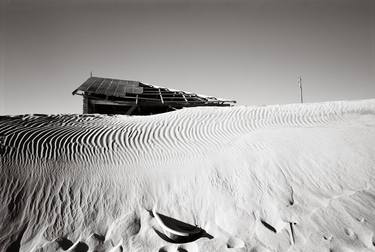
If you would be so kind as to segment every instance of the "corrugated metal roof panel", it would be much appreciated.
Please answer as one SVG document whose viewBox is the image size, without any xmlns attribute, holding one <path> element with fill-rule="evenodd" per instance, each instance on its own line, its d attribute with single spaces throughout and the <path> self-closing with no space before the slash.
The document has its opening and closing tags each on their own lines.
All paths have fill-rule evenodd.
<svg viewBox="0 0 375 252">
<path fill-rule="evenodd" d="M 95 77 L 89 77 L 83 84 L 73 91 L 73 94 L 79 94 L 78 90 L 82 92 L 86 95 L 102 95 L 110 97 L 115 97 L 129 99 L 136 99 L 153 100 L 162 103 L 176 103 L 190 105 L 204 105 L 217 104 L 228 105 L 236 101 L 228 101 L 206 96 L 200 96 L 196 94 L 170 89 L 155 86 L 142 83 L 138 81 L 124 80 Z"/>
</svg>

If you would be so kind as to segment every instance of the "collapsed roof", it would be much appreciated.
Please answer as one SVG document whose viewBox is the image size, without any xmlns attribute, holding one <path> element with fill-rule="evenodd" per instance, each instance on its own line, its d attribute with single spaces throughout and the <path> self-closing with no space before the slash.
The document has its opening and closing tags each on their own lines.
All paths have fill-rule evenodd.
<svg viewBox="0 0 375 252">
<path fill-rule="evenodd" d="M 94 99 L 103 99 L 122 104 L 153 105 L 155 106 L 160 105 L 169 106 L 178 108 L 196 106 L 230 106 L 237 101 L 221 99 L 209 96 L 199 95 L 192 93 L 176 90 L 145 84 L 138 81 L 114 79 L 110 78 L 90 77 L 83 84 L 73 91 L 72 95 L 82 95 Z"/>
</svg>

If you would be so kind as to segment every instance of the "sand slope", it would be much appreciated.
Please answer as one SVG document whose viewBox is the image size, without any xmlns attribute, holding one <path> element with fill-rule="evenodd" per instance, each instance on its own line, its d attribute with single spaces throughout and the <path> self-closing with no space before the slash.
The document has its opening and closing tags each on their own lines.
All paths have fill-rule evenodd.
<svg viewBox="0 0 375 252">
<path fill-rule="evenodd" d="M 0 117 L 0 251 L 259 251 L 375 251 L 375 99 L 363 101 L 257 107 L 211 108 L 191 108 L 170 113 L 146 117 L 87 115 L 32 115 Z"/>
</svg>

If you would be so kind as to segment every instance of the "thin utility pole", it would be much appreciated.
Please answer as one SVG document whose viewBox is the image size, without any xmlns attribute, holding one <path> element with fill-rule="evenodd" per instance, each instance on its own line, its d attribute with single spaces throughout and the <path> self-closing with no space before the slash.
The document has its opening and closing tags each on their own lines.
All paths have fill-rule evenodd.
<svg viewBox="0 0 375 252">
<path fill-rule="evenodd" d="M 303 91 L 302 82 L 302 78 L 300 75 L 298 79 L 298 83 L 300 90 L 300 102 L 303 103 Z"/>
</svg>

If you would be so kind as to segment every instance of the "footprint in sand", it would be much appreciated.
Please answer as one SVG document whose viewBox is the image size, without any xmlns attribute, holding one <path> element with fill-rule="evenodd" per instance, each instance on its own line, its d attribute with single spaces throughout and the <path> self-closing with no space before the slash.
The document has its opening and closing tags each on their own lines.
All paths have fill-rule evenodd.
<svg viewBox="0 0 375 252">
<path fill-rule="evenodd" d="M 333 237 L 332 235 L 325 235 L 324 234 L 323 239 L 328 241 L 332 241 Z"/>
<path fill-rule="evenodd" d="M 163 247 L 159 249 L 159 252 L 198 252 L 198 247 L 196 243 L 185 243 L 187 244 L 173 245 L 168 245 Z"/>
<path fill-rule="evenodd" d="M 233 237 L 231 237 L 227 242 L 227 248 L 244 248 L 245 246 L 245 242 L 240 239 Z"/>
<path fill-rule="evenodd" d="M 253 247 L 250 251 L 251 252 L 271 252 L 270 250 L 262 246 L 255 246 L 257 247 Z"/>
<path fill-rule="evenodd" d="M 157 251 L 160 252 L 168 252 L 168 246 L 165 246 L 161 248 Z"/>
<path fill-rule="evenodd" d="M 91 247 L 96 247 L 102 245 L 104 243 L 105 237 L 102 235 L 98 235 L 100 234 L 93 233 L 93 234 L 89 236 L 89 237 L 86 241 L 88 245 L 91 249 Z"/>
<path fill-rule="evenodd" d="M 187 244 L 183 244 L 178 246 L 177 251 L 180 252 L 198 252 L 198 245 L 197 247 L 196 243 L 189 243 Z"/>
<path fill-rule="evenodd" d="M 60 247 L 64 250 L 68 250 L 69 248 L 73 246 L 73 242 L 70 240 L 66 238 L 62 237 L 58 238 L 54 241 L 57 242 Z"/>
<path fill-rule="evenodd" d="M 358 238 L 357 234 L 352 230 L 349 228 L 345 228 L 344 230 L 346 235 L 348 236 L 353 240 Z"/>
<path fill-rule="evenodd" d="M 365 222 L 365 218 L 363 217 L 359 217 L 357 218 L 356 218 L 358 222 L 363 223 Z"/>
</svg>

